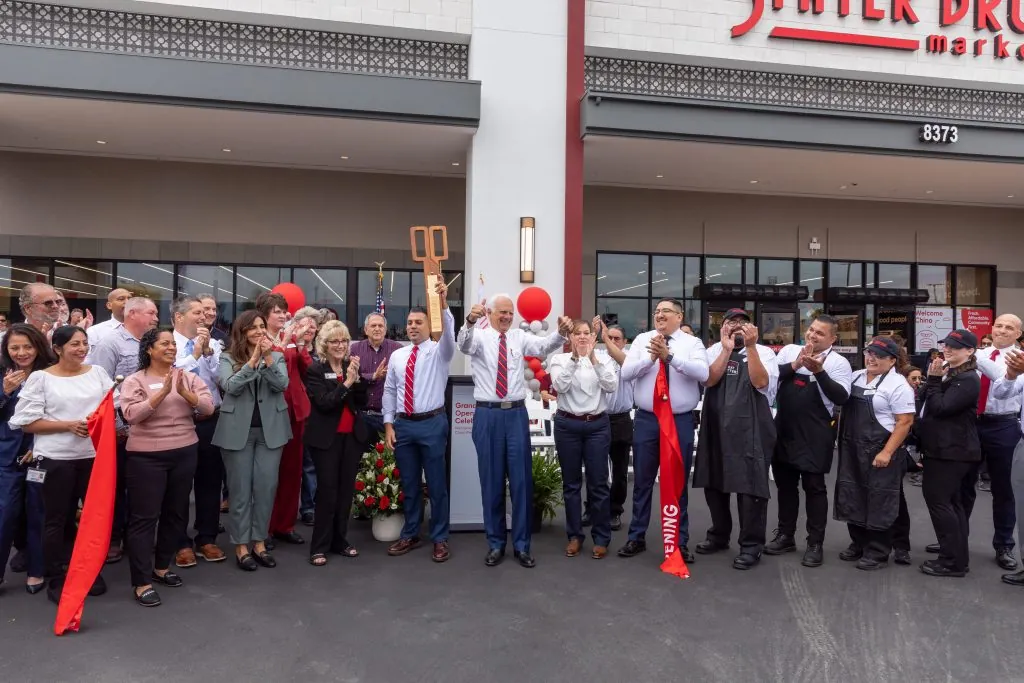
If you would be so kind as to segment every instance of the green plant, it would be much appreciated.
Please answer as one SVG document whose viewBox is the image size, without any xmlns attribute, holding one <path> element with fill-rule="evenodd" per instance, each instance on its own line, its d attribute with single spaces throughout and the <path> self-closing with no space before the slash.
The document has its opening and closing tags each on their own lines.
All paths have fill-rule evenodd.
<svg viewBox="0 0 1024 683">
<path fill-rule="evenodd" d="M 533 490 L 533 506 L 534 514 L 540 514 L 542 519 L 554 519 L 557 507 L 563 504 L 562 493 L 562 478 L 559 463 L 551 448 L 539 448 L 534 450 L 532 460 Z"/>
</svg>

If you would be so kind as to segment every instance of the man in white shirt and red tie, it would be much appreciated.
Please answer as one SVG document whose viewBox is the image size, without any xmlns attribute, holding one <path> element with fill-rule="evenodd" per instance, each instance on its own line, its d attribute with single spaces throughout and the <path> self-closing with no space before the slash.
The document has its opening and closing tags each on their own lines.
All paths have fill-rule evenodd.
<svg viewBox="0 0 1024 683">
<path fill-rule="evenodd" d="M 707 380 L 709 367 L 704 347 L 699 339 L 682 331 L 683 307 L 677 299 L 663 299 L 657 303 L 654 312 L 654 330 L 638 335 L 634 340 L 620 372 L 622 382 L 634 381 L 633 396 L 636 407 L 633 430 L 633 464 L 634 470 L 633 509 L 627 543 L 617 551 L 620 557 L 632 557 L 646 550 L 646 533 L 650 522 L 653 488 L 661 462 L 661 443 L 659 422 L 655 414 L 655 402 L 664 399 L 656 390 L 660 367 L 665 366 L 669 400 L 679 446 L 682 454 L 684 475 L 679 503 L 677 547 L 687 564 L 694 559 L 689 549 L 688 480 L 693 461 L 694 411 L 700 399 L 700 383 Z M 662 507 L 670 502 L 662 500 Z"/>
<path fill-rule="evenodd" d="M 497 566 L 504 557 L 507 538 L 505 515 L 505 482 L 507 476 L 512 502 L 512 536 L 515 555 L 523 567 L 532 568 L 537 563 L 530 552 L 532 501 L 532 452 L 525 400 L 527 393 L 524 375 L 525 356 L 545 357 L 563 346 L 572 326 L 572 319 L 562 315 L 558 320 L 559 334 L 539 337 L 519 329 L 511 329 L 514 316 L 514 305 L 509 295 L 499 294 L 491 298 L 486 309 L 480 303 L 473 306 L 458 334 L 458 348 L 470 358 L 476 404 L 472 435 L 478 459 L 484 521 L 489 550 L 485 558 L 486 566 Z M 490 326 L 483 329 L 476 328 L 477 320 L 488 315 Z"/>
<path fill-rule="evenodd" d="M 1022 320 L 1014 314 L 1003 314 L 995 319 L 992 329 L 993 346 L 977 349 L 975 356 L 981 378 L 981 391 L 979 399 L 977 429 L 984 459 L 991 477 L 991 488 L 994 532 L 993 541 L 997 564 L 1006 571 L 1014 571 L 1018 565 L 1013 553 L 1014 543 L 1013 534 L 1017 519 L 1014 494 L 1011 484 L 1011 472 L 1014 450 L 1020 439 L 1021 396 L 1016 394 L 1001 398 L 993 394 L 993 384 L 1006 375 L 1006 355 L 1014 350 L 1022 331 Z M 976 500 L 975 478 L 968 476 L 961 491 L 965 509 L 969 520 Z M 931 544 L 925 549 L 936 554 L 939 550 L 939 544 Z"/>
<path fill-rule="evenodd" d="M 407 317 L 406 333 L 411 344 L 394 351 L 389 358 L 382 401 L 386 445 L 394 450 L 402 486 L 405 522 L 400 538 L 387 549 L 390 556 L 404 555 L 421 544 L 420 527 L 423 503 L 420 486 L 424 473 L 431 505 L 430 535 L 433 543 L 432 561 L 445 562 L 450 558 L 449 541 L 450 516 L 446 460 L 448 421 L 445 409 L 445 394 L 450 365 L 456 349 L 454 328 L 455 322 L 446 301 L 447 288 L 442 281 L 437 286 L 442 312 L 442 333 L 439 342 L 431 340 L 427 311 L 420 307 L 412 308 Z"/>
</svg>

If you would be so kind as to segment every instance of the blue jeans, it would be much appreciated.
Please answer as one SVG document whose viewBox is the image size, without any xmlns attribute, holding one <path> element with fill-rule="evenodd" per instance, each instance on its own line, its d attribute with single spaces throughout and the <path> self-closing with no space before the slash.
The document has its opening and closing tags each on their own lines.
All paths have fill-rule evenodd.
<svg viewBox="0 0 1024 683">
<path fill-rule="evenodd" d="M 314 513 L 314 503 L 317 486 L 317 480 L 316 469 L 308 447 L 305 447 L 303 456 L 302 481 L 300 507 L 300 515 L 310 514 Z"/>
<path fill-rule="evenodd" d="M 611 440 L 610 423 L 608 417 L 589 422 L 556 415 L 554 422 L 554 436 L 559 463 L 561 468 L 566 519 L 566 532 L 569 539 L 583 539 L 581 494 L 583 481 L 583 470 L 585 465 L 588 508 L 592 523 L 592 535 L 594 545 L 608 547 L 611 536 L 610 520 L 611 516 L 608 476 L 608 459 Z"/>
<path fill-rule="evenodd" d="M 25 552 L 29 577 L 45 577 L 45 567 L 42 546 L 42 534 L 45 515 L 41 492 L 41 485 L 27 482 L 24 469 L 15 464 L 0 466 L 0 580 L 2 580 L 9 558 L 11 548 L 19 527 L 23 519 L 27 519 L 27 532 Z"/>
<path fill-rule="evenodd" d="M 528 415 L 525 406 L 505 410 L 479 406 L 475 409 L 472 437 L 477 455 L 485 530 L 488 544 L 491 549 L 504 550 L 507 539 L 505 512 L 505 482 L 507 476 L 512 503 L 512 536 L 514 549 L 519 552 L 529 552 L 532 535 L 531 526 L 533 488 L 532 471 L 532 455 Z"/>
<path fill-rule="evenodd" d="M 435 544 L 449 539 L 450 523 L 450 506 L 447 482 L 446 454 L 448 431 L 448 420 L 445 412 L 425 420 L 417 421 L 398 418 L 395 424 L 396 437 L 395 456 L 400 475 L 404 499 L 405 522 L 401 536 L 403 540 L 418 537 L 423 513 L 421 482 L 425 474 L 431 506 L 430 537 Z"/>
<path fill-rule="evenodd" d="M 628 539 L 635 541 L 644 540 L 650 522 L 652 501 L 652 491 L 660 465 L 660 434 L 656 416 L 650 412 L 639 409 L 635 412 L 633 446 L 634 486 L 633 491 L 633 510 Z M 683 490 L 679 500 L 680 511 L 679 522 L 680 526 L 678 543 L 680 547 L 687 545 L 689 537 L 688 500 L 688 488 L 693 459 L 693 444 L 694 426 L 692 413 L 681 413 L 674 416 L 677 433 L 684 461 L 685 474 Z"/>
</svg>

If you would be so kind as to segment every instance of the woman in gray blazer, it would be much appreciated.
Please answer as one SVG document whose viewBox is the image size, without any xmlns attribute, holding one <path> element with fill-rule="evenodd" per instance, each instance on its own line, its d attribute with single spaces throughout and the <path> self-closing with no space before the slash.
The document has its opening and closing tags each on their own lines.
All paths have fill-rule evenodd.
<svg viewBox="0 0 1024 683">
<path fill-rule="evenodd" d="M 267 334 L 264 317 L 251 309 L 238 316 L 232 327 L 228 350 L 221 354 L 218 381 L 224 395 L 219 418 L 212 443 L 221 448 L 230 495 L 228 531 L 235 550 L 237 564 L 242 570 L 255 571 L 260 564 L 268 569 L 277 565 L 265 546 L 278 480 L 278 471 L 282 450 L 292 435 L 284 394 L 289 382 L 283 353 L 272 352 L 273 342 Z"/>
</svg>

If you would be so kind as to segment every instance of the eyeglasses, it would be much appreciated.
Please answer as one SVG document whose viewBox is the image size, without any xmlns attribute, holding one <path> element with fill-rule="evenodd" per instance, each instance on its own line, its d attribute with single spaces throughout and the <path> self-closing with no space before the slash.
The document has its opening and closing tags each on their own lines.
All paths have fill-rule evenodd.
<svg viewBox="0 0 1024 683">
<path fill-rule="evenodd" d="M 681 314 L 681 311 L 677 310 L 673 308 L 658 308 L 653 312 L 656 314 Z"/>
<path fill-rule="evenodd" d="M 334 339 L 326 341 L 327 345 L 334 346 L 338 346 L 349 343 L 351 339 Z"/>
<path fill-rule="evenodd" d="M 48 307 L 59 307 L 60 303 L 59 300 L 47 300 L 39 302 L 35 302 L 35 305 L 38 305 Z"/>
</svg>

